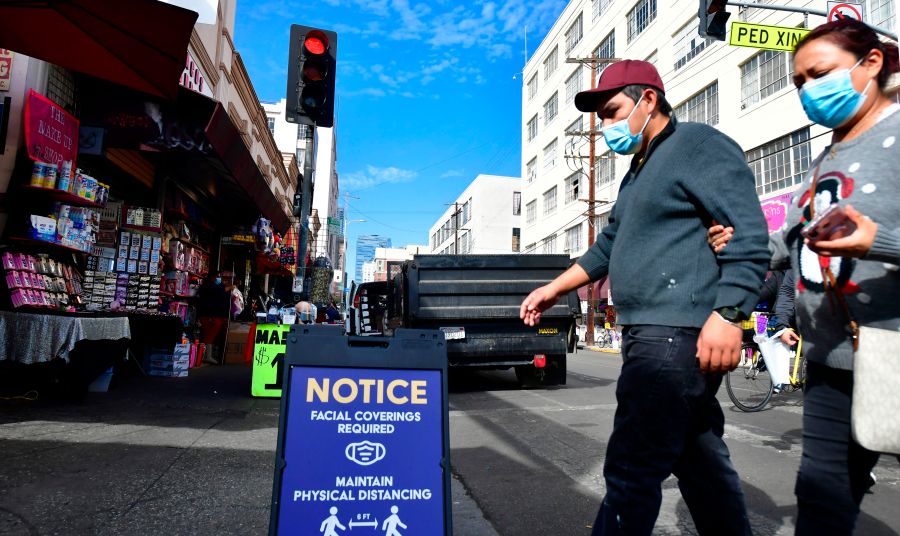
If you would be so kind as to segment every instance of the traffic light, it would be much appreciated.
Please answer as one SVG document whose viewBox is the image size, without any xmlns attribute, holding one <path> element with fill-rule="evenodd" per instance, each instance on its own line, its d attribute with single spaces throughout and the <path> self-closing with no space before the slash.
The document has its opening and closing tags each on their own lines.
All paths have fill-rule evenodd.
<svg viewBox="0 0 900 536">
<path fill-rule="evenodd" d="M 334 122 L 334 105 L 336 66 L 337 34 L 333 31 L 325 30 L 299 25 L 292 25 L 290 35 L 288 81 L 286 96 L 286 119 L 290 122 L 325 127 L 332 127 Z"/>
<path fill-rule="evenodd" d="M 726 37 L 727 23 L 731 13 L 726 12 L 727 0 L 700 0 L 698 13 L 699 21 L 699 27 L 698 32 L 701 36 L 724 41 Z"/>
</svg>

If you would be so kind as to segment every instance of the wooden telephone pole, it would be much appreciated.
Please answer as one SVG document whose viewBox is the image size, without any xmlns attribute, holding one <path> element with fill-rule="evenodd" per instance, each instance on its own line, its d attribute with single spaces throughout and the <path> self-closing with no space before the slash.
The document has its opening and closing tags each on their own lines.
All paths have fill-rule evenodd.
<svg viewBox="0 0 900 536">
<path fill-rule="evenodd" d="M 588 249 L 594 244 L 596 232 L 595 227 L 595 207 L 597 202 L 595 189 L 596 135 L 596 113 L 592 111 L 589 115 L 589 129 L 587 133 L 589 141 L 588 204 L 587 216 L 588 220 Z M 591 71 L 591 79 L 590 88 L 595 88 L 597 84 L 597 77 L 598 65 L 612 63 L 620 60 L 616 58 L 599 58 L 596 53 L 587 58 L 567 58 L 565 63 L 578 63 L 584 65 L 590 65 Z M 585 342 L 588 346 L 594 344 L 594 285 L 592 281 L 587 288 L 587 312 Z M 583 135 L 585 132 L 580 132 L 576 135 Z"/>
</svg>

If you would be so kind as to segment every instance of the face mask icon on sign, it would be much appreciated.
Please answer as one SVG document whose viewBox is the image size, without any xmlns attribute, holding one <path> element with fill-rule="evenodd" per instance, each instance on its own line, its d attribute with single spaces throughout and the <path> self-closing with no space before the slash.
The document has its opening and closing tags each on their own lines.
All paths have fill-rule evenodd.
<svg viewBox="0 0 900 536">
<path fill-rule="evenodd" d="M 386 449 L 383 444 L 368 442 L 370 441 L 364 441 L 357 443 L 352 443 L 347 446 L 345 450 L 345 454 L 348 460 L 363 466 L 371 465 L 383 459 L 386 454 Z"/>
</svg>

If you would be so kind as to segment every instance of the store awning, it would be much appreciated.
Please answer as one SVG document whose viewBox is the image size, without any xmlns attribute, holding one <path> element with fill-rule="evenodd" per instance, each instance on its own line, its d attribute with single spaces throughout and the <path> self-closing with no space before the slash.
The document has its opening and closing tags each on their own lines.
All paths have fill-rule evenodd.
<svg viewBox="0 0 900 536">
<path fill-rule="evenodd" d="M 610 286 L 608 277 L 605 277 L 593 283 L 593 300 L 597 301 L 608 300 L 608 293 Z M 586 285 L 577 289 L 578 296 L 580 300 L 587 300 L 587 293 L 589 285 Z"/>
<path fill-rule="evenodd" d="M 179 78 L 185 65 L 188 44 L 197 16 L 196 12 L 153 0 L 110 1 L 106 0 L 0 0 L 0 47 L 151 94 L 174 99 L 177 94 Z"/>
<path fill-rule="evenodd" d="M 274 228 L 280 232 L 284 232 L 290 227 L 290 218 L 275 196 L 248 149 L 240 133 L 221 104 L 217 103 L 214 111 L 205 130 L 206 136 L 215 152 L 231 174 L 252 200 L 263 216 L 271 221 Z"/>
</svg>

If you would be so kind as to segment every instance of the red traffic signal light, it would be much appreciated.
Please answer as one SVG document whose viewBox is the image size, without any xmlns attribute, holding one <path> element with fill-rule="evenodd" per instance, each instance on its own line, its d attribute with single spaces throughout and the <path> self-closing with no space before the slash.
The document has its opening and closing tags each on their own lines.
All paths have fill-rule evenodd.
<svg viewBox="0 0 900 536">
<path fill-rule="evenodd" d="M 289 60 L 286 119 L 291 122 L 327 127 L 333 126 L 337 35 L 335 32 L 292 24 Z"/>
</svg>

